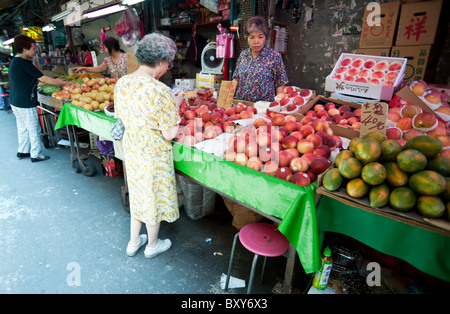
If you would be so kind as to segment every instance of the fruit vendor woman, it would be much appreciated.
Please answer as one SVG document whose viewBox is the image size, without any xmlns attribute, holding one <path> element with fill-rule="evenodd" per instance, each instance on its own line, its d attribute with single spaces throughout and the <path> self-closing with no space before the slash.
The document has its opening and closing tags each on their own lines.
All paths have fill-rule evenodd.
<svg viewBox="0 0 450 314">
<path fill-rule="evenodd" d="M 246 50 L 242 51 L 238 59 L 235 71 L 233 75 L 233 81 L 236 81 L 238 85 L 235 97 L 236 99 L 254 102 L 259 101 L 273 101 L 276 94 L 281 93 L 288 82 L 286 71 L 280 54 L 273 49 L 265 45 L 269 32 L 268 25 L 265 18 L 261 16 L 256 16 L 249 19 L 245 26 L 245 31 L 247 35 L 249 46 Z"/>
</svg>

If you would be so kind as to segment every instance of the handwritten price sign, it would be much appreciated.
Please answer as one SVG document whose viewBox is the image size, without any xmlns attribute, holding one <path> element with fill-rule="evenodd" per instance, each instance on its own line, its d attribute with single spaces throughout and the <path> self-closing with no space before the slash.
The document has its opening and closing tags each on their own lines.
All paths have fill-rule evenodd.
<svg viewBox="0 0 450 314">
<path fill-rule="evenodd" d="M 387 113 L 388 109 L 388 104 L 383 102 L 374 102 L 372 103 L 363 103 L 361 109 L 362 109 L 361 120 L 360 137 L 362 137 L 368 133 L 375 131 L 380 131 L 385 134 Z"/>
<path fill-rule="evenodd" d="M 219 92 L 219 97 L 217 102 L 217 106 L 220 107 L 227 108 L 231 107 L 233 99 L 237 85 L 237 83 L 233 81 L 222 81 L 221 84 Z"/>
</svg>

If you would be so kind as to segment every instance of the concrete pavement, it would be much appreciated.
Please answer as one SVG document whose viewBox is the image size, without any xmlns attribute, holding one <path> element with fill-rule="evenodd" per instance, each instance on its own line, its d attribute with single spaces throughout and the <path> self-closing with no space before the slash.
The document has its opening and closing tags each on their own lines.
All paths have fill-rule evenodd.
<svg viewBox="0 0 450 314">
<path fill-rule="evenodd" d="M 102 175 L 100 161 L 91 156 L 97 167 L 97 175 L 90 177 L 75 173 L 71 167 L 68 148 L 46 148 L 46 154 L 52 157 L 47 161 L 32 164 L 28 158 L 20 160 L 16 159 L 17 143 L 15 116 L 0 110 L 0 293 L 97 293 L 202 294 L 245 293 L 246 289 L 235 289 L 225 292 L 220 288 L 220 277 L 227 269 L 233 237 L 237 231 L 231 224 L 225 208 L 220 215 L 193 221 L 181 210 L 181 218 L 173 224 L 162 223 L 160 238 L 171 238 L 173 245 L 169 251 L 153 259 L 145 259 L 142 248 L 134 258 L 127 257 L 125 252 L 129 234 L 129 214 L 124 210 L 120 191 L 124 178 L 110 178 Z M 283 278 L 286 259 L 281 257 L 268 260 L 264 284 L 259 284 L 259 270 L 253 288 L 253 293 L 270 293 L 275 284 Z M 253 255 L 238 244 L 232 276 L 248 280 Z M 205 242 L 206 237 L 213 240 L 209 243 Z"/>
</svg>

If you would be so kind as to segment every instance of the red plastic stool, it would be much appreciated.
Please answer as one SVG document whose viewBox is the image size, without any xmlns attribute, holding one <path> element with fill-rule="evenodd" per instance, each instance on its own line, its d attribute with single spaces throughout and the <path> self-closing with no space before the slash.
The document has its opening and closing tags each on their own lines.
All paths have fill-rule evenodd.
<svg viewBox="0 0 450 314">
<path fill-rule="evenodd" d="M 255 254 L 253 259 L 247 293 L 251 293 L 255 270 L 257 262 L 258 256 L 264 256 L 264 260 L 261 278 L 261 283 L 262 281 L 267 257 L 277 257 L 286 253 L 289 248 L 289 242 L 278 230 L 274 225 L 263 223 L 253 223 L 245 226 L 235 235 L 232 248 L 226 280 L 225 289 L 226 291 L 228 288 L 229 282 L 235 251 L 235 247 L 237 242 L 238 236 L 240 241 L 244 247 Z"/>
</svg>

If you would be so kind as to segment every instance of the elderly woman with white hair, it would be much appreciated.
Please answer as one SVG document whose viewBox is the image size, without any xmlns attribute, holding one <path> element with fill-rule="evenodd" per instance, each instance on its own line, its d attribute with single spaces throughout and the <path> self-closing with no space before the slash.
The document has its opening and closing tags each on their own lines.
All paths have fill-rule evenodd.
<svg viewBox="0 0 450 314">
<path fill-rule="evenodd" d="M 117 81 L 114 92 L 115 100 L 115 117 L 121 119 L 125 129 L 122 142 L 127 173 L 131 219 L 130 228 L 130 239 L 126 251 L 128 256 L 134 256 L 140 248 L 148 242 L 144 252 L 146 258 L 151 258 L 168 250 L 171 246 L 171 241 L 158 239 L 160 221 L 173 222 L 179 218 L 173 157 L 171 140 L 177 135 L 178 127 L 180 120 L 177 107 L 171 89 L 159 80 L 170 68 L 177 50 L 174 41 L 160 33 L 152 33 L 147 35 L 135 45 L 135 55 L 140 67 L 134 72 L 124 76 Z M 147 234 L 140 234 L 141 227 L 144 222 L 146 226 Z"/>
</svg>

